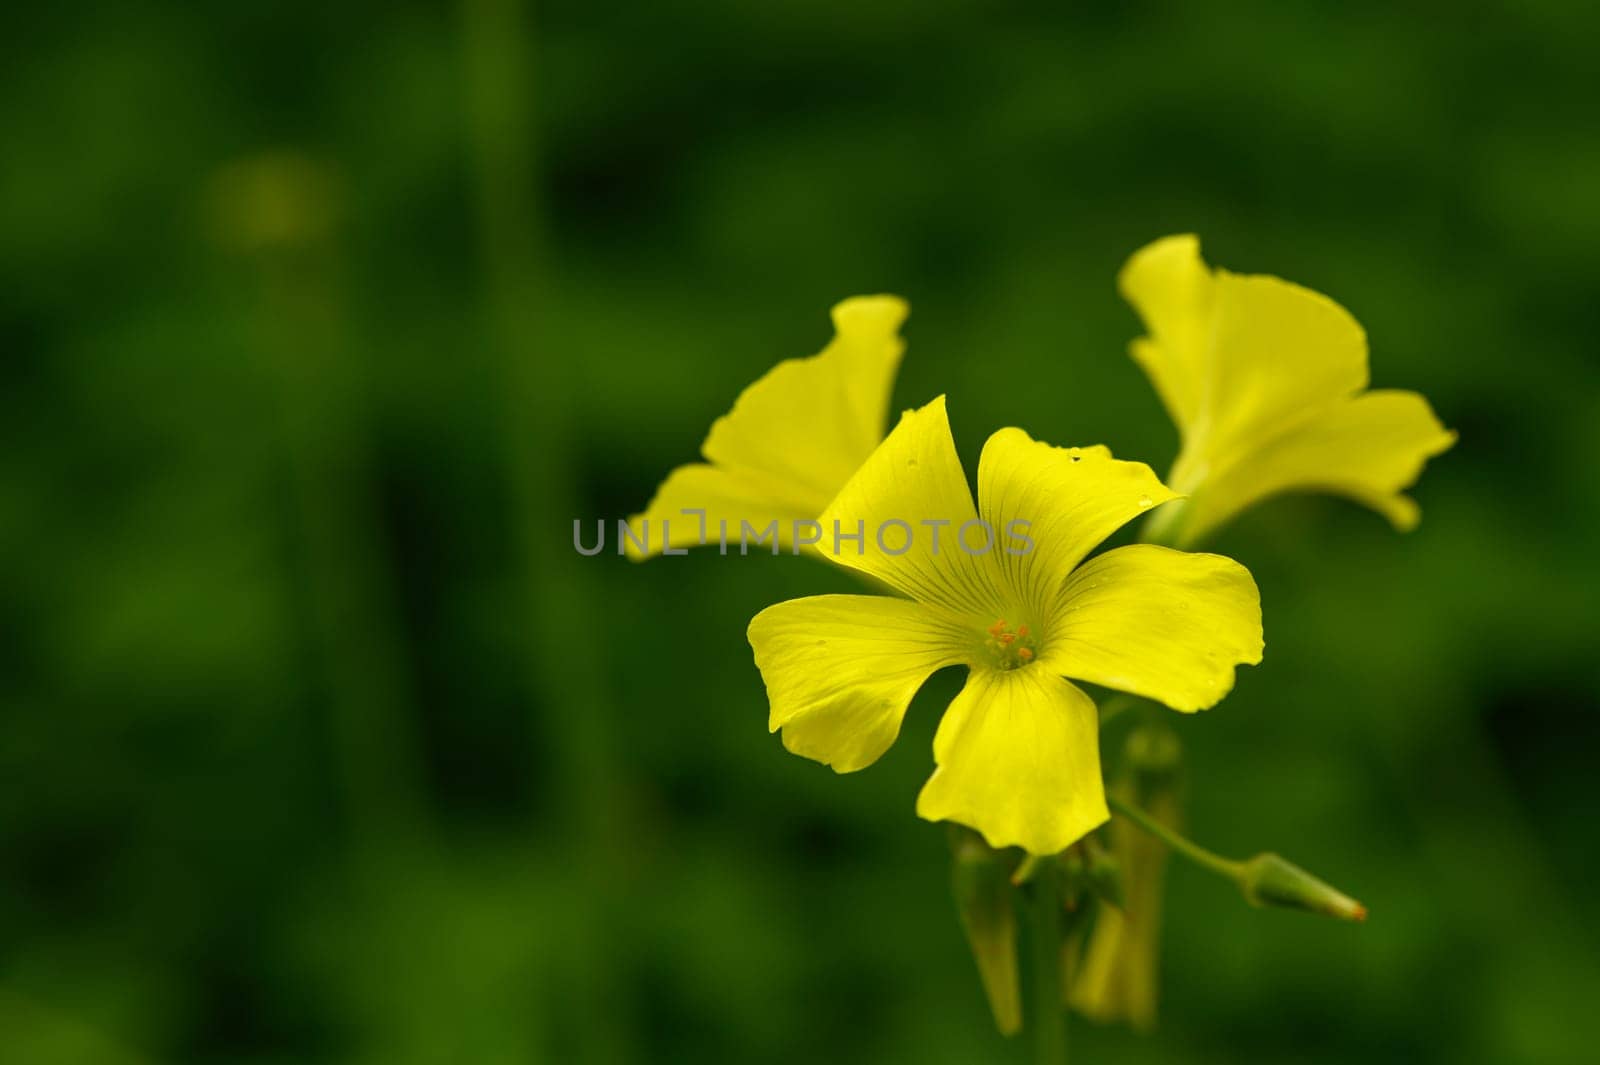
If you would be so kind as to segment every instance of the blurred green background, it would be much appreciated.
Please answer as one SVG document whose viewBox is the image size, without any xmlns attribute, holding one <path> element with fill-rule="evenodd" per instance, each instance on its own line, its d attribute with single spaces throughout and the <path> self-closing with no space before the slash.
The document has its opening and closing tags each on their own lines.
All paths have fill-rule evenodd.
<svg viewBox="0 0 1600 1065">
<path fill-rule="evenodd" d="M 1124 347 L 1140 327 L 1113 287 L 1125 256 L 1167 232 L 1198 231 L 1213 263 L 1285 276 L 1336 296 L 1370 331 L 1375 384 L 1421 389 L 1462 439 L 1421 481 L 1422 527 L 1401 537 L 1371 514 L 1328 499 L 1284 499 L 1249 514 L 1215 546 L 1252 566 L 1265 598 L 1268 656 L 1215 713 L 1175 721 L 1190 754 L 1191 831 L 1227 854 L 1280 849 L 1369 904 L 1366 927 L 1246 908 L 1228 886 L 1184 865 L 1172 868 L 1162 1028 L 1150 1039 L 1074 1022 L 1079 1062 L 1587 1062 L 1600 1038 L 1597 831 L 1600 376 L 1600 140 L 1595 9 L 1577 4 L 992 5 L 975 3 L 291 3 L 46 5 L 8 11 L 0 54 L 0 1062 L 17 1063 L 1008 1062 L 1028 1052 L 995 1036 L 948 896 L 945 833 L 912 816 L 936 719 L 960 678 L 941 673 L 913 705 L 901 743 L 872 770 L 843 778 L 781 750 L 742 634 L 765 604 L 851 584 L 803 559 L 576 557 L 570 521 L 635 512 L 743 387 L 777 361 L 822 347 L 832 301 L 887 290 L 913 301 L 897 409 L 947 391 L 965 459 L 1002 424 L 1168 466 L 1176 436 Z"/>
</svg>

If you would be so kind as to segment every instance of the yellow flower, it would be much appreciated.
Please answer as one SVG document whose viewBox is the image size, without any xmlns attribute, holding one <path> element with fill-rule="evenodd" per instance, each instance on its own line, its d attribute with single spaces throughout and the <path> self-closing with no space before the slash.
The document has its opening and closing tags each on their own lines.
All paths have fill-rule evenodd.
<svg viewBox="0 0 1600 1065">
<path fill-rule="evenodd" d="M 870 765 L 892 744 L 912 696 L 936 669 L 959 664 L 969 667 L 967 683 L 943 717 L 933 746 L 937 768 L 918 796 L 918 815 L 975 827 L 995 847 L 1018 845 L 1035 854 L 1056 853 L 1107 819 L 1099 761 L 1097 707 L 1068 677 L 1147 696 L 1184 712 L 1210 707 L 1232 687 L 1235 664 L 1259 662 L 1262 648 L 1259 599 L 1250 573 L 1230 559 L 1148 545 L 1125 546 L 1082 561 L 1097 544 L 1129 520 L 1175 497 L 1143 463 L 1116 461 L 1104 447 L 1055 449 L 1012 427 L 987 440 L 979 465 L 977 508 L 957 456 L 942 397 L 904 417 L 822 514 L 824 554 L 906 596 L 828 595 L 788 601 L 761 611 L 748 633 L 770 702 L 770 724 L 791 751 L 849 772 Z"/>
<path fill-rule="evenodd" d="M 1118 288 L 1143 318 L 1149 335 L 1132 342 L 1131 354 L 1146 372 L 1180 431 L 1182 448 L 1168 479 L 1175 490 L 1192 498 L 1155 517 L 1151 535 L 1189 545 L 1265 497 L 1288 491 L 1321 491 L 1345 496 L 1383 513 L 1398 529 L 1409 530 L 1419 521 L 1419 507 L 1401 492 L 1415 482 L 1426 460 L 1450 448 L 1457 436 L 1444 428 L 1420 393 L 1392 390 L 1368 391 L 1368 346 L 1361 326 L 1339 304 L 1315 292 L 1270 276 L 1245 276 L 1208 268 L 1201 258 L 1198 238 L 1187 235 L 1161 239 L 1134 253 L 1120 275 Z"/>
<path fill-rule="evenodd" d="M 779 546 L 793 545 L 795 522 L 813 520 L 884 437 L 891 391 L 905 345 L 897 332 L 909 312 L 906 303 L 893 295 L 849 298 L 832 308 L 835 339 L 816 356 L 785 360 L 743 391 L 730 411 L 714 423 L 701 449 L 705 461 L 672 470 L 644 512 L 629 519 L 630 527 L 649 530 L 646 550 L 626 541 L 628 555 L 641 560 L 669 547 L 679 548 L 719 541 L 719 523 L 725 522 L 729 538 L 737 542 L 743 521 L 756 533 L 776 521 Z"/>
</svg>

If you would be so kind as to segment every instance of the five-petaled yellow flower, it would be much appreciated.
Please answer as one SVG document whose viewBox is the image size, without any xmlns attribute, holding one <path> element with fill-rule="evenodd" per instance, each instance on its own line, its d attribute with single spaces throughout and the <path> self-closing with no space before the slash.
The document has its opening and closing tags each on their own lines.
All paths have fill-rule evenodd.
<svg viewBox="0 0 1600 1065">
<path fill-rule="evenodd" d="M 1143 463 L 1116 461 L 1104 447 L 1055 449 L 1012 427 L 991 435 L 980 458 L 977 508 L 951 438 L 943 397 L 903 418 L 821 514 L 827 556 L 906 596 L 828 595 L 785 601 L 759 613 L 748 633 L 770 700 L 770 726 L 790 750 L 846 773 L 872 764 L 894 741 L 911 698 L 935 669 L 960 664 L 969 667 L 967 683 L 943 717 L 933 746 L 937 768 L 918 796 L 918 815 L 970 825 L 996 847 L 1018 845 L 1035 854 L 1054 854 L 1106 820 L 1095 704 L 1069 677 L 1153 698 L 1183 712 L 1211 707 L 1231 689 L 1236 664 L 1259 662 L 1263 646 L 1258 591 L 1248 571 L 1230 559 L 1142 544 L 1118 548 L 1083 562 L 1102 540 L 1130 520 L 1175 497 Z"/>
<path fill-rule="evenodd" d="M 1132 342 L 1131 355 L 1144 368 L 1180 431 L 1181 451 L 1168 479 L 1173 489 L 1191 498 L 1154 516 L 1152 536 L 1182 545 L 1193 544 L 1243 510 L 1269 496 L 1288 491 L 1318 491 L 1346 496 L 1381 512 L 1403 531 L 1419 521 L 1419 507 L 1401 492 L 1416 481 L 1426 460 L 1451 447 L 1457 436 L 1443 427 L 1421 394 L 1395 390 L 1368 391 L 1368 351 L 1364 330 L 1344 308 L 1318 293 L 1270 276 L 1244 276 L 1207 268 L 1193 235 L 1161 239 L 1134 253 L 1120 275 L 1118 288 L 1143 318 L 1149 335 Z"/>
<path fill-rule="evenodd" d="M 627 554 L 639 560 L 659 553 L 666 547 L 681 548 L 717 541 L 724 522 L 728 537 L 738 540 L 743 522 L 760 531 L 776 521 L 778 547 L 792 547 L 796 521 L 813 521 L 884 437 L 891 391 L 905 346 L 897 331 L 909 312 L 904 300 L 887 295 L 850 298 L 832 308 L 835 338 L 819 355 L 785 360 L 743 391 L 729 413 L 715 421 L 701 449 L 706 462 L 680 466 L 669 474 L 644 512 L 629 519 L 630 526 L 646 531 L 647 549 L 626 543 Z"/>
</svg>

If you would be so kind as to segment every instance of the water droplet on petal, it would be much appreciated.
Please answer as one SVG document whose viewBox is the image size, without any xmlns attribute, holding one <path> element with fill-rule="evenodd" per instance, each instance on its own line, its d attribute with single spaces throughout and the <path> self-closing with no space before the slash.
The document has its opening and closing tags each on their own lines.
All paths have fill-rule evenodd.
<svg viewBox="0 0 1600 1065">
<path fill-rule="evenodd" d="M 1141 495 L 1137 501 L 1138 505 L 1141 509 L 1148 509 L 1154 505 L 1153 499 L 1147 495 Z"/>
</svg>

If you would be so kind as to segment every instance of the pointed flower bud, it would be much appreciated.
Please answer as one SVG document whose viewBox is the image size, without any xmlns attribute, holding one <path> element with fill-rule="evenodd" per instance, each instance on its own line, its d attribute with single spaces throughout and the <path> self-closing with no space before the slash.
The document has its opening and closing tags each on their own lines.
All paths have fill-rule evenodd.
<svg viewBox="0 0 1600 1065">
<path fill-rule="evenodd" d="M 1365 906 L 1275 853 L 1268 852 L 1256 856 L 1242 864 L 1239 886 L 1246 899 L 1254 906 L 1279 906 L 1306 910 L 1345 920 L 1364 921 L 1368 912 Z"/>
</svg>

